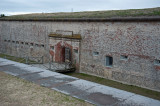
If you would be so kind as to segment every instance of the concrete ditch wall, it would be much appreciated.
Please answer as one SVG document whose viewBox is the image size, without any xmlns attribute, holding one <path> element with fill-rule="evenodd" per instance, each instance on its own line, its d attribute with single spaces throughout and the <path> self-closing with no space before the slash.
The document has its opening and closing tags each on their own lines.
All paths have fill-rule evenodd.
<svg viewBox="0 0 160 106">
<path fill-rule="evenodd" d="M 52 32 L 54 32 L 57 30 L 63 30 L 72 31 L 76 34 L 81 34 L 82 38 L 80 47 L 80 72 L 94 75 L 128 84 L 140 86 L 146 88 L 152 89 L 160 92 L 160 66 L 159 62 L 160 58 L 160 22 L 54 22 L 22 21 L 0 21 L 0 41 L 1 39 L 0 48 L 1 52 L 16 56 L 35 56 L 39 55 L 40 56 L 44 55 L 47 61 L 49 57 L 49 39 L 48 35 Z M 106 66 L 106 56 L 109 56 L 113 58 L 112 66 Z M 121 58 L 125 56 L 128 58 Z"/>
</svg>

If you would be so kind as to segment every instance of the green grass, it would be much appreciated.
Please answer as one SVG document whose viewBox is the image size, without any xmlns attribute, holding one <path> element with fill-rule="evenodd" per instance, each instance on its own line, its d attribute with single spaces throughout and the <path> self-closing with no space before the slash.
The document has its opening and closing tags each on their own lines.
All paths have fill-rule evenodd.
<svg viewBox="0 0 160 106">
<path fill-rule="evenodd" d="M 17 57 L 8 55 L 6 54 L 0 53 L 0 57 L 2 58 L 6 58 L 6 59 L 18 62 L 22 63 L 26 63 L 26 59 L 24 58 Z M 34 63 L 36 62 L 32 60 L 28 60 L 29 63 Z"/>
<path fill-rule="evenodd" d="M 83 100 L 78 99 L 70 96 L 50 89 L 45 87 L 42 87 L 33 83 L 14 76 L 12 76 L 3 72 L 1 72 L 3 70 L 0 70 L 0 85 L 1 85 L 0 90 L 0 106 L 93 106 L 92 104 L 88 103 Z"/>
<path fill-rule="evenodd" d="M 116 88 L 127 91 L 131 92 L 145 96 L 155 99 L 160 100 L 160 92 L 158 92 L 147 89 L 139 87 L 136 86 L 123 84 L 118 82 L 107 79 L 106 79 L 99 77 L 86 74 L 82 73 L 65 73 L 68 75 L 82 79 L 94 82 L 108 86 Z M 7 57 L 7 59 L 18 62 L 25 63 L 25 60 L 23 61 L 22 62 L 23 58 L 19 58 L 5 54 L 0 53 L 0 57 L 5 58 L 3 57 Z M 32 62 L 34 61 L 29 60 Z"/>
<path fill-rule="evenodd" d="M 39 19 L 50 19 L 67 18 L 103 18 L 120 17 L 133 17 L 150 16 L 160 16 L 160 7 L 155 8 L 141 9 L 137 9 L 121 10 L 117 10 L 101 11 L 92 11 L 76 12 L 68 12 L 52 13 L 39 13 L 31 14 L 21 15 L 17 15 L 6 17 L 2 17 L 2 19 L 36 19 L 34 20 Z"/>
<path fill-rule="evenodd" d="M 108 86 L 116 88 L 127 91 L 131 92 L 145 96 L 155 99 L 156 99 L 160 100 L 160 92 L 158 92 L 147 89 L 139 87 L 136 86 L 123 84 L 118 82 L 106 79 L 95 76 L 90 75 L 81 73 L 67 73 L 67 75 L 68 75 L 82 79 L 94 82 Z"/>
</svg>

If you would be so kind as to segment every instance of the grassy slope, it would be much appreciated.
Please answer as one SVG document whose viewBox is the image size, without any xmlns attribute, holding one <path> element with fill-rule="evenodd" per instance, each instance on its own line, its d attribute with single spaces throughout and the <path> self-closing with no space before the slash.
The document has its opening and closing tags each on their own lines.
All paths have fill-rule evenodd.
<svg viewBox="0 0 160 106">
<path fill-rule="evenodd" d="M 0 72 L 0 106 L 92 106 L 91 104 L 87 103 L 84 101 L 68 96 L 53 90 L 47 89 L 49 88 L 42 87 L 38 85 L 32 83 L 6 74 L 2 72 Z"/>
<path fill-rule="evenodd" d="M 123 10 L 118 10 L 102 11 L 93 11 L 77 12 L 72 12 L 74 13 L 69 12 L 63 13 L 64 12 L 58 13 L 41 13 L 31 14 L 21 15 L 17 15 L 6 17 L 3 18 L 8 19 L 51 19 L 55 18 L 53 19 L 64 18 L 103 18 L 120 17 L 134 17 L 155 16 L 160 16 L 160 7 L 156 7 L 158 8 L 141 9 L 137 9 Z"/>
</svg>

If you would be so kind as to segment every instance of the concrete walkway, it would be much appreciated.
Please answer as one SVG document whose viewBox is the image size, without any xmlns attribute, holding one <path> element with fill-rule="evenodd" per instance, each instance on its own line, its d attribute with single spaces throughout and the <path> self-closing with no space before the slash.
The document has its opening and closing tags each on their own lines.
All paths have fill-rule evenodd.
<svg viewBox="0 0 160 106">
<path fill-rule="evenodd" d="M 11 75 L 30 81 L 37 84 L 41 85 L 68 95 L 81 99 L 96 105 L 104 106 L 108 105 L 115 106 L 119 105 L 122 106 L 160 106 L 160 101 L 132 93 L 114 88 L 95 83 L 88 81 L 69 76 L 54 72 L 44 69 L 39 68 L 24 64 L 15 62 L 8 60 L 0 58 L 0 71 L 2 71 Z"/>
</svg>

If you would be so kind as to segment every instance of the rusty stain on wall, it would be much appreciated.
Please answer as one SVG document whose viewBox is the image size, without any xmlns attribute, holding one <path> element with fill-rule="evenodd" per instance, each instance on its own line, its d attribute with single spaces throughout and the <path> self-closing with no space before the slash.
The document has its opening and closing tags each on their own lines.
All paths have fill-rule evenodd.
<svg viewBox="0 0 160 106">
<path fill-rule="evenodd" d="M 50 58 L 56 61 L 64 61 L 63 52 L 62 47 L 70 47 L 72 55 L 72 60 L 78 68 L 79 72 L 93 75 L 114 80 L 121 82 L 146 88 L 155 90 L 160 91 L 160 66 L 154 63 L 154 59 L 160 60 L 160 21 L 153 22 L 147 21 L 140 22 L 136 21 L 132 22 L 119 22 L 121 21 L 113 22 L 46 22 L 22 21 L 0 21 L 0 52 L 16 56 L 33 56 L 42 55 L 46 58 L 46 62 Z M 56 32 L 56 30 L 61 30 L 72 31 L 76 34 L 81 35 L 81 41 L 65 39 L 66 38 L 50 38 L 48 35 L 52 32 Z M 105 64 L 106 60 L 105 59 L 106 56 L 110 56 L 113 57 L 113 66 L 108 68 Z M 120 60 L 121 55 L 129 56 L 127 60 Z M 14 43 L 11 41 L 20 42 L 24 42 L 24 44 L 19 43 L 19 44 Z M 98 56 L 93 55 L 93 52 L 99 52 Z M 54 46 L 54 50 L 50 50 L 50 46 Z M 73 50 L 78 49 L 78 53 Z M 28 45 L 24 45 L 27 41 Z M 30 44 L 33 43 L 33 46 Z"/>
</svg>

